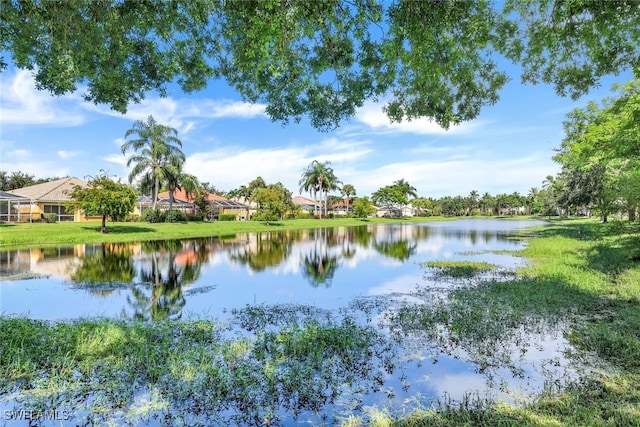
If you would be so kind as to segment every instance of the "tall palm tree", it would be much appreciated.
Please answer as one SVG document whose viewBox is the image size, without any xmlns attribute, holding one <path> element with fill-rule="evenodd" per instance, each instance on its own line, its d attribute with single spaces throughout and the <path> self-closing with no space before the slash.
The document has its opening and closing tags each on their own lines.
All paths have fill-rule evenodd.
<svg viewBox="0 0 640 427">
<path fill-rule="evenodd" d="M 308 191 L 313 198 L 314 202 L 318 201 L 317 200 L 317 193 L 320 189 L 319 180 L 321 173 L 322 164 L 315 159 L 303 172 L 299 181 L 300 188 L 300 192 Z M 318 207 L 316 202 L 314 205 L 314 216 L 318 216 Z"/>
<path fill-rule="evenodd" d="M 324 174 L 322 178 L 322 182 L 321 189 L 324 193 L 324 200 L 325 216 L 329 215 L 328 214 L 328 196 L 329 192 L 339 190 L 342 183 L 336 176 L 333 170 L 330 166 L 330 162 L 325 162 Z"/>
<path fill-rule="evenodd" d="M 330 191 L 339 190 L 339 186 L 342 182 L 337 178 L 331 166 L 331 162 L 327 161 L 321 163 L 315 160 L 310 164 L 309 164 L 303 173 L 299 181 L 300 191 L 309 191 L 313 196 L 315 201 L 317 198 L 317 193 L 319 192 L 324 195 L 325 216 L 327 214 L 327 198 Z M 317 205 L 313 213 L 317 215 Z"/>
<path fill-rule="evenodd" d="M 153 189 L 152 208 L 156 208 L 157 197 L 161 183 L 167 176 L 172 165 L 181 164 L 185 162 L 185 154 L 181 151 L 182 143 L 178 138 L 176 129 L 160 124 L 150 114 L 146 121 L 138 120 L 133 125 L 125 134 L 125 141 L 122 146 L 122 153 L 126 154 L 129 150 L 135 152 L 127 159 L 127 167 L 133 166 L 128 177 L 130 184 L 136 177 L 141 176 L 145 179 L 153 182 Z M 135 139 L 126 139 L 133 136 Z"/>
<path fill-rule="evenodd" d="M 350 211 L 351 209 L 351 196 L 355 196 L 356 194 L 356 190 L 354 186 L 350 184 L 344 184 L 342 187 L 341 191 L 342 195 L 346 197 L 348 205 L 347 206 L 347 210 Z"/>
</svg>

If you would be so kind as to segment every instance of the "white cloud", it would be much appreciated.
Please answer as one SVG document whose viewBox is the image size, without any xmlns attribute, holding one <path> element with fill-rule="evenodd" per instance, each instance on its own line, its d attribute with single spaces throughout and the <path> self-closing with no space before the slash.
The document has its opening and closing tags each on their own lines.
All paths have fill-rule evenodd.
<svg viewBox="0 0 640 427">
<path fill-rule="evenodd" d="M 258 117 L 265 117 L 265 106 L 261 104 L 253 104 L 225 99 L 218 100 L 210 99 L 190 99 L 184 98 L 176 99 L 169 97 L 151 97 L 143 100 L 136 104 L 130 104 L 125 114 L 114 111 L 105 106 L 89 104 L 84 105 L 85 108 L 101 114 L 133 121 L 140 120 L 146 120 L 151 114 L 157 122 L 170 126 L 178 130 L 181 135 L 187 134 L 196 127 L 199 120 L 236 118 L 237 119 L 248 119 Z"/>
<path fill-rule="evenodd" d="M 59 150 L 57 153 L 60 158 L 64 160 L 70 159 L 79 155 L 82 154 L 80 151 L 75 151 Z"/>
<path fill-rule="evenodd" d="M 328 138 L 315 145 L 295 146 L 276 148 L 263 148 L 246 149 L 242 147 L 231 147 L 205 152 L 199 152 L 188 156 L 185 167 L 186 171 L 197 176 L 200 180 L 208 182 L 223 190 L 229 190 L 246 184 L 258 176 L 262 177 L 267 183 L 282 182 L 293 194 L 298 194 L 299 187 L 298 182 L 303 171 L 312 160 L 325 161 L 330 161 L 339 179 L 341 171 L 348 167 L 358 160 L 367 156 L 372 150 L 368 148 L 366 142 L 350 141 L 341 141 L 335 138 Z"/>
<path fill-rule="evenodd" d="M 0 85 L 2 89 L 0 93 L 0 103 L 3 107 L 0 111 L 0 125 L 44 125 L 62 127 L 69 127 L 81 125 L 86 121 L 83 113 L 77 109 L 77 104 L 81 99 L 78 94 L 73 94 L 55 97 L 44 91 L 36 89 L 35 82 L 30 72 L 25 70 L 20 70 L 14 73 L 0 73 Z"/>
<path fill-rule="evenodd" d="M 460 125 L 451 125 L 448 131 L 429 118 L 412 119 L 411 121 L 405 120 L 399 123 L 392 123 L 387 115 L 383 112 L 381 103 L 367 102 L 356 114 L 356 120 L 364 124 L 377 131 L 390 132 L 396 132 L 429 135 L 446 135 L 468 133 L 482 124 L 479 122 L 467 122 Z"/>
<path fill-rule="evenodd" d="M 544 176 L 557 174 L 557 165 L 543 155 L 535 154 L 505 161 L 499 159 L 473 158 L 457 160 L 439 160 L 429 161 L 421 160 L 393 163 L 370 170 L 365 179 L 353 177 L 357 189 L 359 184 L 366 192 L 372 192 L 385 185 L 389 185 L 394 181 L 403 178 L 416 188 L 418 195 L 428 197 L 441 197 L 446 196 L 465 195 L 472 190 L 493 194 L 517 191 L 525 193 L 533 186 L 540 186 Z"/>
</svg>

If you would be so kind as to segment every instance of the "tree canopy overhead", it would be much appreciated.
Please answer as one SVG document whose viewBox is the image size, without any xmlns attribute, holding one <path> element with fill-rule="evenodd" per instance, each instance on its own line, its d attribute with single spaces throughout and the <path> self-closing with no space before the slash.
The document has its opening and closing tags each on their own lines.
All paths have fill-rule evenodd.
<svg viewBox="0 0 640 427">
<path fill-rule="evenodd" d="M 631 70 L 640 76 L 640 0 L 599 1 L 595 0 L 463 0 L 382 1 L 370 0 L 170 0 L 158 1 L 128 0 L 4 0 L 0 12 L 0 48 L 10 56 L 0 63 L 5 70 L 11 61 L 18 68 L 33 70 L 38 88 L 60 95 L 86 85 L 85 98 L 122 112 L 153 90 L 165 95 L 169 84 L 176 82 L 187 93 L 205 88 L 210 79 L 224 78 L 246 101 L 266 103 L 268 116 L 284 123 L 307 115 L 316 129 L 329 130 L 351 116 L 368 99 L 382 99 L 391 121 L 430 117 L 444 127 L 477 117 L 482 107 L 496 102 L 509 76 L 498 67 L 497 58 L 506 58 L 522 66 L 522 81 L 552 83 L 559 94 L 576 98 L 587 92 L 604 75 Z"/>
</svg>

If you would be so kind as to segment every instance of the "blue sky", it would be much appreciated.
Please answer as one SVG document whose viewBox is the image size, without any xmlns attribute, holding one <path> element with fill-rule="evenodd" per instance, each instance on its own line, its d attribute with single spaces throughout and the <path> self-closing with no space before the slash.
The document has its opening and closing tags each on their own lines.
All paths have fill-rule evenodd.
<svg viewBox="0 0 640 427">
<path fill-rule="evenodd" d="M 295 195 L 299 193 L 298 181 L 303 170 L 312 160 L 330 161 L 339 180 L 354 185 L 359 196 L 367 195 L 401 177 L 414 186 L 420 196 L 437 198 L 449 195 L 466 195 L 473 190 L 492 194 L 518 192 L 526 195 L 531 187 L 540 187 L 545 176 L 557 174 L 559 167 L 551 159 L 563 136 L 562 123 L 568 111 L 609 95 L 612 83 L 628 81 L 632 75 L 604 78 L 601 85 L 576 102 L 557 96 L 550 85 L 521 86 L 516 68 L 512 80 L 501 92 L 501 99 L 496 105 L 485 108 L 477 119 L 446 131 L 425 119 L 391 125 L 381 111 L 381 105 L 367 104 L 350 120 L 331 133 L 323 133 L 314 129 L 304 121 L 287 125 L 271 121 L 264 113 L 264 106 L 247 104 L 222 81 L 213 79 L 206 90 L 188 95 L 170 88 L 169 97 L 163 98 L 150 94 L 141 104 L 132 104 L 125 115 L 82 100 L 82 88 L 68 96 L 52 97 L 46 92 L 36 90 L 30 72 L 10 68 L 0 74 L 0 171 L 20 171 L 40 178 L 69 175 L 85 179 L 102 171 L 127 179 L 126 158 L 121 152 L 124 135 L 136 120 L 152 115 L 160 122 L 176 128 L 187 158 L 185 170 L 225 191 L 238 187 L 261 175 L 269 184 L 280 181 Z"/>
</svg>

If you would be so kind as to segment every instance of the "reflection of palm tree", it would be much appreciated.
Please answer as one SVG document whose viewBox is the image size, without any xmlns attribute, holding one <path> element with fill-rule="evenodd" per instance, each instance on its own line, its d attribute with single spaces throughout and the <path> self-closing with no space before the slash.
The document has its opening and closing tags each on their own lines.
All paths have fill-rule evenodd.
<svg viewBox="0 0 640 427">
<path fill-rule="evenodd" d="M 326 253 L 315 251 L 310 255 L 305 255 L 303 263 L 304 267 L 303 271 L 303 275 L 308 278 L 311 285 L 315 287 L 322 285 L 329 287 L 338 266 L 338 261 L 336 256 L 331 256 Z"/>
<path fill-rule="evenodd" d="M 199 276 L 202 263 L 208 256 L 208 246 L 202 241 L 188 241 L 185 249 L 184 242 L 174 240 L 166 241 L 146 242 L 143 246 L 150 256 L 149 263 L 141 268 L 140 273 L 141 280 L 151 285 L 150 293 L 146 293 L 143 289 L 136 287 L 132 288 L 133 299 L 128 299 L 134 310 L 133 318 L 137 320 L 161 320 L 179 318 L 182 310 L 186 303 L 182 290 L 183 285 L 196 281 Z M 194 254 L 196 256 L 185 256 L 178 264 L 176 254 Z M 166 262 L 166 267 L 162 268 L 163 261 Z"/>
<path fill-rule="evenodd" d="M 329 255 L 329 247 L 337 244 L 335 236 L 335 229 L 331 228 L 322 228 L 311 231 L 310 236 L 314 238 L 314 247 L 312 253 L 304 256 L 303 265 L 303 275 L 308 278 L 311 285 L 315 287 L 323 284 L 328 287 L 332 280 L 338 265 L 337 255 Z"/>
</svg>

